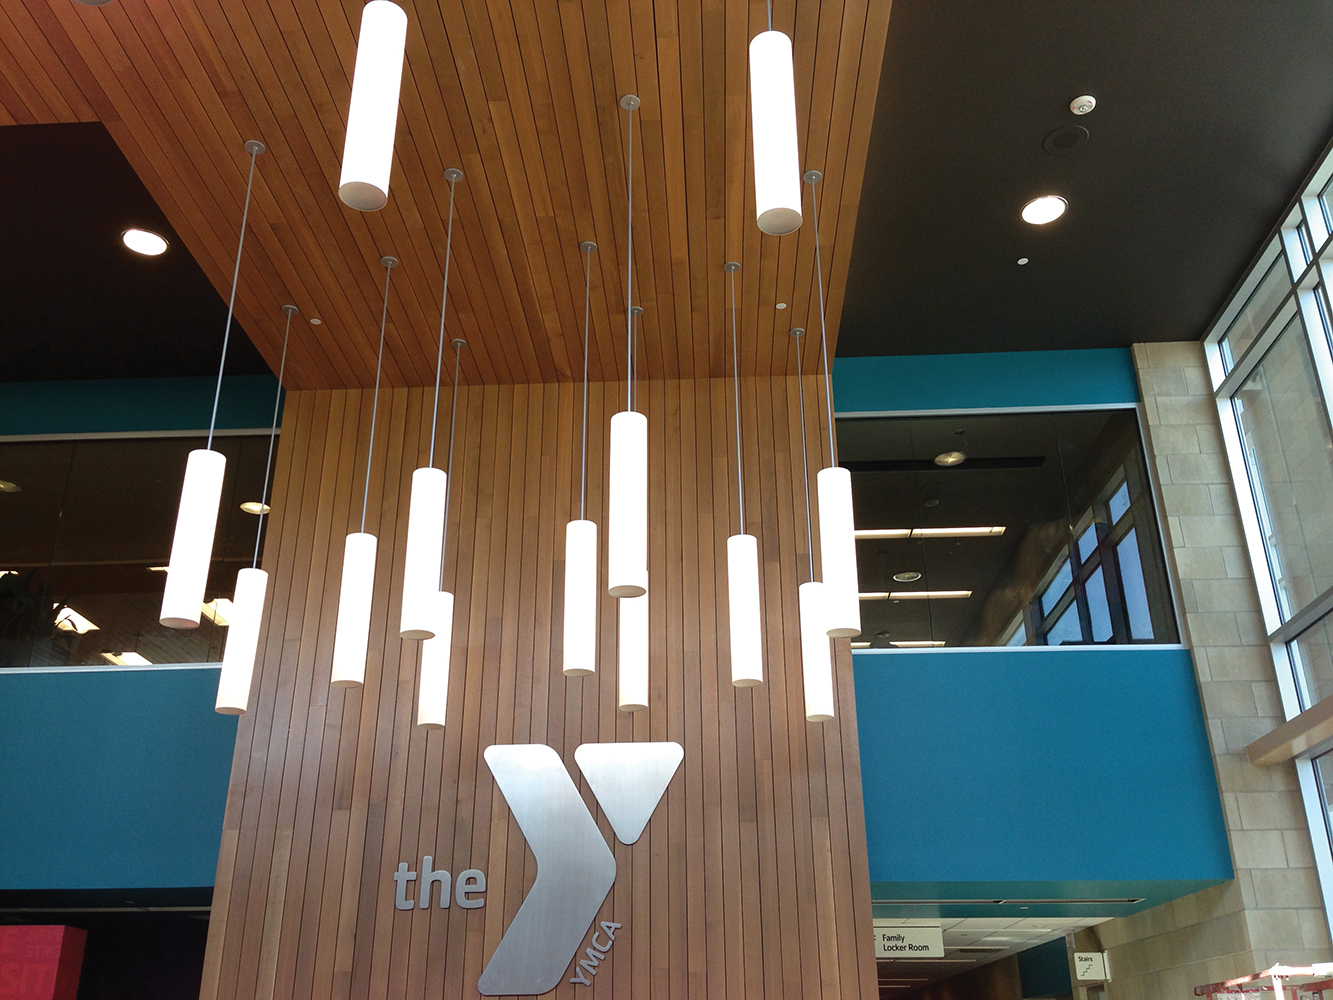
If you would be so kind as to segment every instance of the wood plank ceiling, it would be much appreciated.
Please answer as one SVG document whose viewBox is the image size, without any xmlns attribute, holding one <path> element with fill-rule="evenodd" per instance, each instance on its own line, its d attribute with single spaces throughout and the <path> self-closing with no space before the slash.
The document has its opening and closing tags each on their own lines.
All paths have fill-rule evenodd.
<svg viewBox="0 0 1333 1000">
<path fill-rule="evenodd" d="M 269 149 L 259 160 L 237 305 L 238 318 L 276 371 L 282 342 L 282 303 L 299 305 L 285 382 L 289 388 L 349 388 L 373 384 L 383 280 L 380 256 L 396 255 L 385 358 L 386 385 L 425 385 L 434 377 L 448 200 L 447 167 L 460 166 L 446 336 L 468 339 L 462 367 L 468 383 L 562 382 L 581 372 L 584 266 L 578 242 L 593 239 L 591 379 L 623 379 L 625 368 L 625 117 L 617 98 L 632 91 L 644 102 L 635 116 L 635 302 L 644 306 L 641 375 L 661 379 L 730 375 L 725 260 L 737 259 L 743 375 L 787 374 L 795 370 L 789 327 L 818 325 L 809 198 L 801 231 L 785 238 L 764 236 L 755 228 L 748 109 L 747 41 L 766 26 L 765 3 L 681 0 L 403 0 L 410 28 L 389 205 L 367 215 L 345 208 L 336 195 L 361 0 L 117 0 L 96 9 L 68 0 L 16 0 L 0 8 L 0 124 L 102 120 L 220 294 L 229 289 L 248 164 L 243 141 L 258 137 Z M 802 164 L 825 172 L 819 190 L 830 334 L 836 336 L 892 0 L 776 0 L 772 24 L 794 37 Z M 808 347 L 803 370 L 814 371 L 815 353 Z"/>
</svg>

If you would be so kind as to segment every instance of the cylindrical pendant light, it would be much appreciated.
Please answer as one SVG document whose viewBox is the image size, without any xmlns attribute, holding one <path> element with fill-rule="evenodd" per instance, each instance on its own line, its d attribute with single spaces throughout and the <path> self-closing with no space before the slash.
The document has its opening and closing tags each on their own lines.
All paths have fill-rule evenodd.
<svg viewBox="0 0 1333 1000">
<path fill-rule="evenodd" d="M 367 655 L 377 550 L 377 536 L 364 532 L 355 532 L 346 536 L 332 664 L 332 684 L 337 688 L 363 685 Z"/>
<path fill-rule="evenodd" d="M 447 489 L 447 476 L 443 470 L 426 467 L 415 470 L 412 476 L 404 566 L 400 637 L 411 640 L 428 640 L 434 635 L 433 627 L 437 619 L 433 597 L 438 591 L 438 579 L 443 546 L 445 496 Z"/>
<path fill-rule="evenodd" d="M 215 711 L 225 714 L 241 714 L 247 710 L 269 576 L 263 569 L 245 568 L 238 573 L 229 619 L 229 625 L 220 675 Z"/>
<path fill-rule="evenodd" d="M 364 682 L 373 596 L 377 543 L 377 536 L 365 532 L 365 527 L 374 445 L 391 272 L 399 260 L 387 255 L 381 258 L 386 274 L 377 363 L 361 516 L 361 530 L 348 535 L 345 544 L 332 662 L 331 684 L 336 687 L 361 686 Z"/>
<path fill-rule="evenodd" d="M 729 537 L 727 547 L 727 570 L 732 684 L 739 687 L 748 687 L 763 683 L 763 643 L 759 581 L 757 538 L 745 532 L 745 504 L 743 482 L 743 456 L 741 443 L 740 380 L 735 291 L 735 275 L 740 266 L 738 262 L 728 262 L 723 266 L 729 276 L 731 311 L 734 401 L 739 523 L 740 533 Z"/>
<path fill-rule="evenodd" d="M 830 644 L 827 628 L 826 587 L 814 581 L 813 544 L 808 471 L 804 391 L 800 381 L 802 369 L 800 339 L 805 331 L 798 328 L 791 331 L 797 349 L 797 390 L 799 406 L 808 563 L 810 581 L 799 585 L 798 594 L 801 638 L 803 685 L 805 693 L 807 721 L 816 722 L 828 721 L 834 717 L 832 662 Z"/>
<path fill-rule="evenodd" d="M 766 234 L 783 235 L 796 231 L 801 226 L 801 194 L 792 44 L 787 35 L 772 29 L 771 1 L 768 7 L 768 30 L 755 35 L 750 44 L 750 82 L 757 227 Z"/>
<path fill-rule="evenodd" d="M 347 128 L 338 195 L 347 206 L 360 211 L 377 211 L 387 203 L 406 39 L 407 17 L 404 10 L 390 0 L 370 0 L 363 9 L 347 123 Z"/>
<path fill-rule="evenodd" d="M 618 702 L 621 711 L 630 712 L 644 710 L 648 707 L 649 667 L 649 596 L 645 594 L 638 597 L 622 599 L 617 602 L 619 611 Z"/>
<path fill-rule="evenodd" d="M 820 350 L 825 393 L 830 466 L 817 474 L 821 551 L 821 571 L 825 588 L 826 624 L 828 635 L 835 638 L 849 638 L 861 634 L 859 587 L 850 472 L 838 466 L 834 428 L 834 411 L 827 345 L 818 212 L 815 186 L 823 177 L 818 170 L 809 170 L 802 177 L 810 186 L 812 199 L 812 219 L 815 231 L 815 255 L 820 325 Z"/>
<path fill-rule="evenodd" d="M 443 729 L 446 721 L 455 600 L 453 593 L 444 591 L 443 542 L 439 572 L 433 591 L 427 597 L 431 617 L 430 626 L 434 636 L 422 642 L 418 694 L 418 725 L 427 729 Z M 461 350 L 467 343 L 461 337 L 450 341 L 455 350 L 450 432 L 446 479 L 451 489 L 454 482 L 452 469 L 453 463 L 458 392 L 461 375 Z M 446 491 L 442 520 L 447 530 L 450 493 Z"/>
<path fill-rule="evenodd" d="M 591 253 L 598 249 L 593 241 L 584 241 L 580 245 L 585 267 L 585 311 L 583 361 L 580 503 L 580 519 L 568 522 L 566 529 L 562 671 L 567 676 L 588 676 L 596 672 L 598 592 L 597 588 L 598 536 L 596 523 L 586 518 L 588 341 L 590 324 Z"/>
<path fill-rule="evenodd" d="M 198 628 L 210 566 L 226 461 L 223 455 L 211 450 L 229 338 L 257 156 L 265 151 L 265 146 L 257 140 L 249 140 L 244 145 L 250 161 L 243 212 L 218 374 L 206 448 L 192 451 L 188 459 L 165 585 L 160 621 L 166 628 Z"/>
<path fill-rule="evenodd" d="M 635 95 L 623 95 L 619 105 L 628 112 L 627 143 L 627 167 L 628 173 L 626 310 L 627 332 L 627 409 L 614 415 L 610 423 L 608 513 L 608 592 L 615 598 L 633 598 L 648 593 L 647 557 L 647 498 L 648 492 L 647 421 L 644 415 L 635 411 L 633 356 L 634 341 L 632 308 L 633 214 L 632 178 L 633 174 L 633 111 L 640 106 Z"/>
<path fill-rule="evenodd" d="M 448 486 L 447 473 L 433 467 L 437 432 L 439 395 L 446 321 L 455 191 L 455 184 L 464 176 L 458 168 L 450 168 L 444 172 L 450 183 L 450 190 L 440 327 L 437 345 L 437 363 L 429 450 L 427 466 L 414 471 L 411 486 L 403 579 L 400 637 L 411 640 L 426 640 L 432 638 L 437 618 L 434 595 L 439 592 L 445 528 L 445 508 Z"/>
<path fill-rule="evenodd" d="M 818 582 L 805 582 L 798 589 L 805 709 L 807 722 L 826 722 L 835 717 L 830 640 L 823 628 L 826 611 L 824 605 L 825 585 Z"/>
<path fill-rule="evenodd" d="M 277 383 L 264 482 L 259 501 L 255 548 L 251 568 L 241 570 L 238 574 L 233 597 L 233 607 L 225 646 L 215 710 L 224 714 L 241 714 L 247 710 L 256 658 L 268 580 L 267 572 L 258 569 L 259 550 L 263 533 L 263 519 L 268 510 L 268 490 L 276 432 L 276 425 L 282 397 L 282 388 L 292 317 L 298 310 L 295 305 L 283 305 L 282 310 L 286 317 L 284 340 Z"/>
<path fill-rule="evenodd" d="M 422 643 L 421 652 L 417 724 L 425 729 L 443 729 L 446 723 L 454 605 L 453 593 L 437 591 L 427 596 L 432 618 L 433 636 Z"/>
</svg>

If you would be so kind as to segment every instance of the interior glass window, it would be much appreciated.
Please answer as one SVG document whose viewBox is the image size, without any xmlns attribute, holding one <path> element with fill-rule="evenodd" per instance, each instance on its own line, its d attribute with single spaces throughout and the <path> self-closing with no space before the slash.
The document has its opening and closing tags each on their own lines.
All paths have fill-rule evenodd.
<svg viewBox="0 0 1333 1000">
<path fill-rule="evenodd" d="M 1284 256 L 1279 253 L 1240 312 L 1220 341 L 1226 369 L 1230 370 L 1258 336 L 1292 286 Z"/>
<path fill-rule="evenodd" d="M 925 642 L 956 646 L 1043 645 L 1179 641 L 1135 411 L 1127 410 L 936 417 L 846 418 L 838 421 L 840 462 L 852 472 L 860 584 L 866 595 L 916 590 L 939 595 L 912 599 L 867 600 L 862 604 L 863 640 L 876 647 Z M 936 456 L 959 450 L 968 457 L 948 468 L 935 463 Z"/>
<path fill-rule="evenodd" d="M 239 509 L 241 502 L 260 500 L 268 443 L 268 435 L 215 437 L 213 447 L 228 458 L 210 575 L 199 629 L 175 630 L 159 625 L 158 615 L 188 451 L 205 446 L 203 439 L 178 437 L 0 443 L 0 478 L 19 485 L 18 492 L 0 493 L 0 667 L 214 662 L 220 660 L 226 633 L 226 602 L 231 598 L 237 571 L 252 562 L 260 518 Z"/>
</svg>

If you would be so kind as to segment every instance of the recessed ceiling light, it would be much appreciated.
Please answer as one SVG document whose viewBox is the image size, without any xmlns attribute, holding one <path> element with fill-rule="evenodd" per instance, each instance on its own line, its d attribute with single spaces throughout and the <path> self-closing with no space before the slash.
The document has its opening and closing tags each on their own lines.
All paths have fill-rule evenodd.
<svg viewBox="0 0 1333 1000">
<path fill-rule="evenodd" d="M 157 572 L 166 572 L 170 569 L 168 566 L 162 565 L 164 566 L 151 566 L 146 568 L 150 571 Z"/>
<path fill-rule="evenodd" d="M 872 645 L 870 641 L 854 641 L 850 643 L 852 649 L 868 648 Z"/>
<path fill-rule="evenodd" d="M 957 466 L 966 460 L 967 456 L 963 451 L 946 451 L 936 456 L 934 460 L 935 464 L 945 467 Z"/>
<path fill-rule="evenodd" d="M 311 325 L 317 326 L 322 324 L 322 320 L 317 317 L 312 317 L 309 321 Z"/>
<path fill-rule="evenodd" d="M 156 256 L 162 254 L 167 248 L 167 241 L 160 235 L 143 229 L 131 228 L 125 230 L 122 234 L 122 241 L 126 247 L 137 253 L 148 256 Z"/>
<path fill-rule="evenodd" d="M 1029 263 L 1029 258 L 1025 257 L 1017 258 L 1017 264 L 1021 266 L 1021 265 L 1025 265 Z"/>
<path fill-rule="evenodd" d="M 783 302 L 777 302 L 775 308 L 778 310 L 785 310 L 787 307 L 787 303 Z"/>
<path fill-rule="evenodd" d="M 898 648 L 927 648 L 942 647 L 946 645 L 945 641 L 939 640 L 903 640 L 901 641 L 892 641 L 890 644 Z"/>
<path fill-rule="evenodd" d="M 16 484 L 10 481 L 0 480 L 0 492 L 9 493 L 21 492 L 21 488 Z"/>
<path fill-rule="evenodd" d="M 923 590 L 919 591 L 873 592 L 863 592 L 859 594 L 860 600 L 889 600 L 956 599 L 968 598 L 973 594 L 971 590 Z"/>
<path fill-rule="evenodd" d="M 912 529 L 912 537 L 982 537 L 1003 535 L 1006 530 L 1004 526 L 964 526 L 962 527 L 940 527 L 918 528 Z"/>
<path fill-rule="evenodd" d="M 1090 95 L 1082 95 L 1072 100 L 1069 106 L 1070 110 L 1073 114 L 1081 116 L 1090 113 L 1096 106 L 1096 98 Z"/>
<path fill-rule="evenodd" d="M 233 602 L 225 598 L 218 598 L 213 601 L 201 604 L 201 613 L 219 627 L 226 627 L 230 625 L 230 619 L 234 614 Z"/>
<path fill-rule="evenodd" d="M 55 622 L 57 628 L 63 631 L 72 631 L 81 635 L 87 632 L 100 629 L 99 627 L 71 608 L 67 606 L 60 609 Z"/>
<path fill-rule="evenodd" d="M 893 579 L 897 582 L 905 582 L 903 583 L 915 582 L 921 578 L 922 573 L 914 571 L 905 571 L 893 575 Z"/>
<path fill-rule="evenodd" d="M 1044 225 L 1054 221 L 1064 214 L 1068 206 L 1067 200 L 1057 195 L 1045 195 L 1034 199 L 1025 204 L 1022 209 L 1021 214 L 1024 221 L 1034 225 Z"/>
<path fill-rule="evenodd" d="M 256 515 L 265 514 L 269 513 L 271 509 L 269 505 L 256 501 L 248 501 L 240 504 L 240 509 L 245 512 Z"/>
</svg>

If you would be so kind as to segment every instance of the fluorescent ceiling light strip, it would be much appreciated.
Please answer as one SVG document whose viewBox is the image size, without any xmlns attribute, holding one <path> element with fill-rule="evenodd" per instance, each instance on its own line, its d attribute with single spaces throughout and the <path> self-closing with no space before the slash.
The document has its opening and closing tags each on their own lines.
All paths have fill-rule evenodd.
<svg viewBox="0 0 1333 1000">
<path fill-rule="evenodd" d="M 1003 526 L 962 526 L 958 527 L 932 527 L 869 529 L 856 530 L 854 534 L 857 539 L 882 539 L 917 538 L 991 537 L 1003 535 L 1007 529 Z"/>
<path fill-rule="evenodd" d="M 902 641 L 891 641 L 890 645 L 900 648 L 917 648 L 942 647 L 946 645 L 946 642 L 942 640 L 904 640 Z"/>
<path fill-rule="evenodd" d="M 860 600 L 889 600 L 963 599 L 972 596 L 972 590 L 923 590 L 921 591 L 870 592 L 863 592 L 859 594 Z"/>
</svg>

